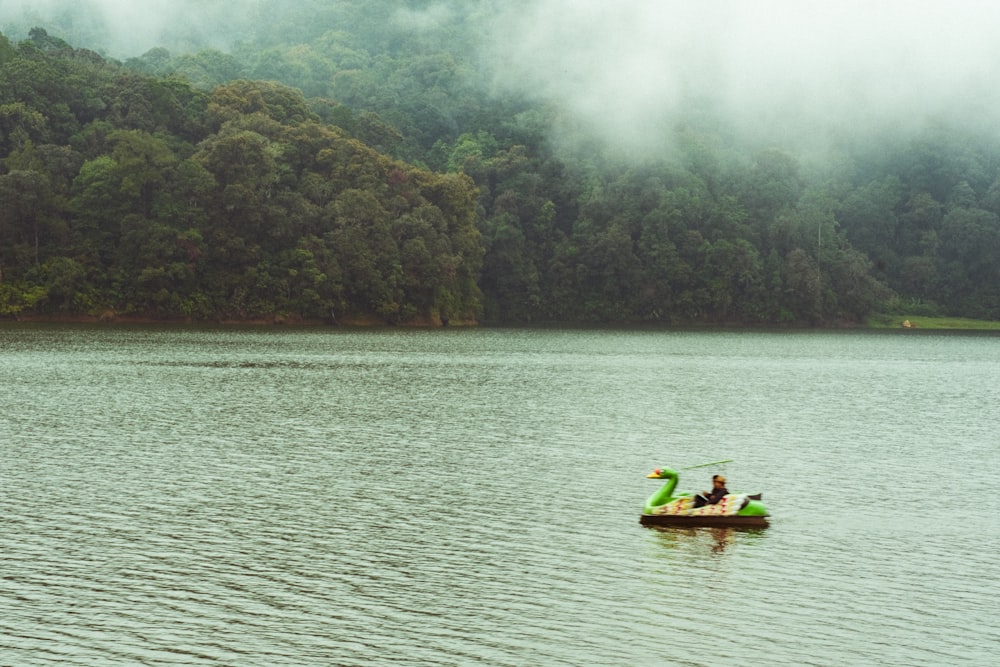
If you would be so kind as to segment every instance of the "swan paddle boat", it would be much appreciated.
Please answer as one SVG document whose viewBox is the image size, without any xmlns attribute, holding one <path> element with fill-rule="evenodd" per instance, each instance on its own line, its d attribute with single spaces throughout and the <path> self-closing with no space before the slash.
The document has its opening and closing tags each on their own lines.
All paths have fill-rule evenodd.
<svg viewBox="0 0 1000 667">
<path fill-rule="evenodd" d="M 695 507 L 695 494 L 688 492 L 675 492 L 679 477 L 678 471 L 670 468 L 659 468 L 646 477 L 665 480 L 665 484 L 647 499 L 639 524 L 650 526 L 731 527 L 759 528 L 768 526 L 769 513 L 762 502 L 760 494 L 732 493 L 723 497 L 717 504 Z"/>
</svg>

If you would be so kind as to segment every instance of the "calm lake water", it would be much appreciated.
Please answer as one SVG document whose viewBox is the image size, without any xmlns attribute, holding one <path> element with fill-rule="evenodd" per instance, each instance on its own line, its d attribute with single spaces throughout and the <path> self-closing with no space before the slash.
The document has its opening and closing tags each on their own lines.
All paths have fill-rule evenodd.
<svg viewBox="0 0 1000 667">
<path fill-rule="evenodd" d="M 707 665 L 994 665 L 1000 645 L 1000 494 L 995 492 L 1000 426 L 1000 337 L 905 331 L 826 333 L 473 330 L 214 329 L 9 325 L 0 328 L 0 665 Z M 726 468 L 730 490 L 762 491 L 774 518 L 767 530 L 647 529 L 637 523 L 643 500 L 659 486 L 644 476 L 657 466 L 681 466 L 735 458 Z M 706 488 L 713 468 L 682 474 L 682 487 Z"/>
</svg>

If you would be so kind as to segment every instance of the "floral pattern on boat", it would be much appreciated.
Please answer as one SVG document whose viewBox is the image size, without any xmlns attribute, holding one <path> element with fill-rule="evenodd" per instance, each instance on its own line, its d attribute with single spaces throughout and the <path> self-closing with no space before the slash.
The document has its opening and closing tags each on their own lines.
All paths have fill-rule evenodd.
<svg viewBox="0 0 1000 667">
<path fill-rule="evenodd" d="M 655 508 L 653 513 L 659 515 L 700 516 L 735 516 L 747 503 L 750 497 L 746 494 L 731 494 L 724 496 L 717 504 L 695 507 L 695 496 L 684 496 Z"/>
</svg>

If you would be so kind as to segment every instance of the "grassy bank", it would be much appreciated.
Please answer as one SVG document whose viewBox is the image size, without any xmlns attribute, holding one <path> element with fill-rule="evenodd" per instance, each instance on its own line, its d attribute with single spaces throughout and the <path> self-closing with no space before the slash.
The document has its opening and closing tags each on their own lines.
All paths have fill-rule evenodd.
<svg viewBox="0 0 1000 667">
<path fill-rule="evenodd" d="M 1000 331 L 1000 322 L 979 320 L 964 318 L 936 317 L 913 315 L 877 315 L 869 319 L 868 324 L 871 328 L 905 328 L 904 323 L 908 322 L 912 328 L 946 330 L 993 330 Z"/>
</svg>

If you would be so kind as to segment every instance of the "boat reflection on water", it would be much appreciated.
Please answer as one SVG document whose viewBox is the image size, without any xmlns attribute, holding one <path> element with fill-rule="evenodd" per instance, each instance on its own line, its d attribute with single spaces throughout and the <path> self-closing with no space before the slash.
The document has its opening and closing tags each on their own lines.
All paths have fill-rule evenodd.
<svg viewBox="0 0 1000 667">
<path fill-rule="evenodd" d="M 715 527 L 647 527 L 654 535 L 657 542 L 661 545 L 680 552 L 685 556 L 704 556 L 706 552 L 712 555 L 722 555 L 742 541 L 763 539 L 768 532 L 763 528 Z"/>
</svg>

